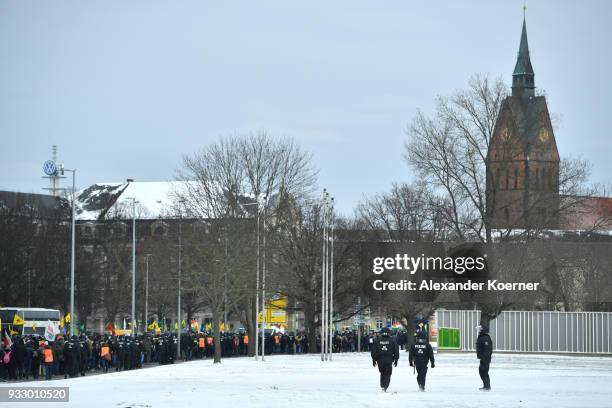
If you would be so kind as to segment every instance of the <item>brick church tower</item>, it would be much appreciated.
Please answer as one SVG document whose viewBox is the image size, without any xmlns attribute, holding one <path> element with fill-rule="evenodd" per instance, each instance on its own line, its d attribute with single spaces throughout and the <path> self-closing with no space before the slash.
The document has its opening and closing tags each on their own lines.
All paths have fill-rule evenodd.
<svg viewBox="0 0 612 408">
<path fill-rule="evenodd" d="M 516 67 L 513 72 L 512 93 L 502 103 L 493 134 L 490 141 L 487 156 L 487 214 L 489 226 L 497 229 L 514 228 L 531 228 L 558 229 L 559 195 L 559 156 L 545 97 L 535 95 L 534 73 L 530 59 L 527 37 L 526 23 L 524 19 Z"/>
</svg>

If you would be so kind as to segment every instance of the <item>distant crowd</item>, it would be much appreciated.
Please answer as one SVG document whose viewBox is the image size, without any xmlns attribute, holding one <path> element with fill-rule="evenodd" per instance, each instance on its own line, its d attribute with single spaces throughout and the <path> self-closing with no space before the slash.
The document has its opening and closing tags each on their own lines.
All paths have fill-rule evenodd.
<svg viewBox="0 0 612 408">
<path fill-rule="evenodd" d="M 6 338 L 0 350 L 0 381 L 38 379 L 42 377 L 47 379 L 83 376 L 90 372 L 102 372 L 138 369 L 148 364 L 172 364 L 178 359 L 186 361 L 213 357 L 215 341 L 212 333 L 191 333 L 181 333 L 180 344 L 181 355 L 178 356 L 178 338 L 176 333 L 150 334 L 131 336 L 100 335 L 100 334 L 72 336 L 57 335 L 55 341 L 48 341 L 37 335 L 15 335 Z M 305 332 L 285 332 L 278 331 L 265 333 L 265 354 L 301 354 L 309 352 L 309 343 Z M 345 352 L 356 352 L 360 346 L 361 351 L 369 351 L 378 333 L 372 332 L 364 334 L 360 337 L 352 329 L 333 334 L 333 349 L 334 353 Z M 249 335 L 243 331 L 238 333 L 221 333 L 221 357 L 248 356 Z M 398 331 L 396 335 L 397 344 L 403 349 L 407 341 L 406 332 Z M 316 342 L 317 352 L 320 352 L 321 340 L 317 335 Z"/>
</svg>

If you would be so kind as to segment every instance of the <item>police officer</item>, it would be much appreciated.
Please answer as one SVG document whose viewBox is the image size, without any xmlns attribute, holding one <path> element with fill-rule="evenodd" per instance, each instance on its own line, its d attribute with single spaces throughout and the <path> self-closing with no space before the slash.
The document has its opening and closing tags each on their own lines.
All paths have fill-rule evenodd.
<svg viewBox="0 0 612 408">
<path fill-rule="evenodd" d="M 479 332 L 476 345 L 477 358 L 480 360 L 479 371 L 480 376 L 483 382 L 483 387 L 479 388 L 482 391 L 490 391 L 490 379 L 488 373 L 493 349 L 491 338 L 488 333 L 488 327 L 485 325 L 478 326 Z"/>
<path fill-rule="evenodd" d="M 417 381 L 420 391 L 425 391 L 425 386 L 426 376 L 428 368 L 428 363 L 431 362 L 431 368 L 435 368 L 435 364 L 433 350 L 427 339 L 426 332 L 420 331 L 417 336 L 416 343 L 411 346 L 409 350 L 409 360 L 410 366 L 416 366 L 417 376 Z"/>
<path fill-rule="evenodd" d="M 399 357 L 399 349 L 396 342 L 391 336 L 391 331 L 387 328 L 382 328 L 380 332 L 380 337 L 374 341 L 371 351 L 371 355 L 374 367 L 378 365 L 380 376 L 380 385 L 383 391 L 386 392 L 389 385 L 392 372 L 392 364 L 396 367 Z"/>
</svg>

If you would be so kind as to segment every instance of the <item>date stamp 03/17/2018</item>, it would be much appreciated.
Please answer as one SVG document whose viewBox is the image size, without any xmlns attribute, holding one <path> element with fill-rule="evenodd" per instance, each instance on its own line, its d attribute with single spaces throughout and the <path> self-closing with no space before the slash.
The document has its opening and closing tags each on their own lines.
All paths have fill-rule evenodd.
<svg viewBox="0 0 612 408">
<path fill-rule="evenodd" d="M 0 386 L 0 403 L 5 402 L 69 402 L 69 387 L 31 387 L 9 386 Z"/>
</svg>

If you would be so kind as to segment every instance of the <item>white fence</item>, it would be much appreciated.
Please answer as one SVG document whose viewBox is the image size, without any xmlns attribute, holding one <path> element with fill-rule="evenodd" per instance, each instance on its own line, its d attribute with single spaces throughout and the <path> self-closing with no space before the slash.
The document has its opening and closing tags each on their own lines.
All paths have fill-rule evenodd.
<svg viewBox="0 0 612 408">
<path fill-rule="evenodd" d="M 494 350 L 501 351 L 526 352 L 589 353 L 611 353 L 610 341 L 612 318 L 612 313 L 606 312 L 560 312 L 538 311 L 504 311 L 495 319 L 489 322 L 489 332 L 494 343 Z M 451 327 L 460 329 L 461 337 L 461 350 L 474 352 L 477 335 L 477 327 L 480 321 L 480 312 L 471 310 L 437 310 L 436 315 L 436 327 Z"/>
</svg>

